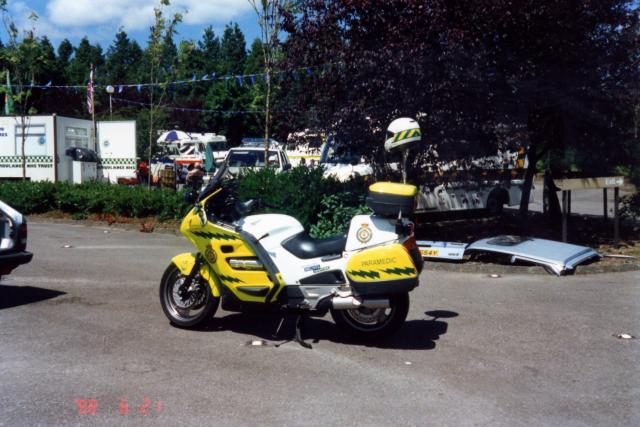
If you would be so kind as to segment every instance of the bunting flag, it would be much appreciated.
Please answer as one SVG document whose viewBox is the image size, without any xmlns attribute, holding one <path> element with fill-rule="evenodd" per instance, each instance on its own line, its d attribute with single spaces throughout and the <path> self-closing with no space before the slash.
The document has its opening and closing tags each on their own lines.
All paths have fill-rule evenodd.
<svg viewBox="0 0 640 427">
<path fill-rule="evenodd" d="M 13 115 L 14 111 L 12 92 L 12 88 L 11 88 L 9 71 L 7 69 L 6 74 L 6 83 L 5 102 L 4 107 L 5 115 Z"/>
<path fill-rule="evenodd" d="M 86 99 L 88 111 L 90 114 L 94 114 L 94 84 L 93 80 L 94 74 L 94 69 L 93 64 L 90 64 L 90 70 L 89 81 L 87 85 L 87 101 Z"/>
<path fill-rule="evenodd" d="M 158 83 L 130 83 L 118 84 L 118 93 L 122 93 L 128 88 L 137 88 L 138 92 L 142 91 L 143 87 L 166 87 L 171 84 L 178 85 L 197 84 L 204 81 L 225 81 L 234 80 L 242 87 L 245 83 L 254 85 L 259 78 L 268 83 L 270 76 L 264 73 L 236 75 L 224 75 L 218 76 L 214 71 L 209 74 L 204 74 L 200 76 L 193 72 L 191 79 L 180 80 Z M 36 84 L 33 80 L 28 84 L 16 87 L 18 91 L 24 88 L 35 88 L 45 90 L 68 90 L 77 93 L 86 88 L 87 94 L 87 107 L 89 108 L 89 102 L 90 95 L 92 104 L 94 93 L 96 88 L 106 87 L 107 84 L 97 84 L 93 81 L 97 76 L 97 68 L 91 64 L 89 82 L 86 86 L 82 84 L 78 85 L 55 85 L 51 80 L 44 84 Z M 274 71 L 271 77 L 281 81 L 285 79 L 289 76 L 298 81 L 301 72 L 313 77 L 317 70 L 321 72 L 333 69 L 345 69 L 345 64 L 341 63 L 328 63 L 317 66 L 307 67 L 301 67 L 285 71 Z M 6 88 L 11 88 L 8 81 L 6 85 L 0 85 Z M 8 74 L 6 79 L 9 80 Z"/>
</svg>

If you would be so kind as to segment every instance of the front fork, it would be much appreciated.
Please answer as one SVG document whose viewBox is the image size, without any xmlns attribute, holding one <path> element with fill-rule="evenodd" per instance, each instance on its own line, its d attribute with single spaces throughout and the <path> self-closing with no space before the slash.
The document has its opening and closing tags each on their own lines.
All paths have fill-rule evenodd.
<svg viewBox="0 0 640 427">
<path fill-rule="evenodd" d="M 193 285 L 194 281 L 198 279 L 198 275 L 209 284 L 210 289 L 214 297 L 220 297 L 220 288 L 222 285 L 212 269 L 206 262 L 204 257 L 198 253 L 190 253 L 189 252 L 179 254 L 173 257 L 171 261 L 178 268 L 185 279 L 184 289 L 188 290 Z"/>
<path fill-rule="evenodd" d="M 185 279 L 178 289 L 178 294 L 183 300 L 188 298 L 191 292 L 193 291 L 192 286 L 194 279 L 199 273 L 201 267 L 203 263 L 202 255 L 198 253 L 195 257 L 195 261 L 189 273 L 185 278 Z"/>
</svg>

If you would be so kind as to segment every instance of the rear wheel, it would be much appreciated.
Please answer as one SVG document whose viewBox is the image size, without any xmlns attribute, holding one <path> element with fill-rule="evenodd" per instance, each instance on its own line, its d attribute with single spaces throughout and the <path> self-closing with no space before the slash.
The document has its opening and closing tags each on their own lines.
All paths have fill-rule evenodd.
<svg viewBox="0 0 640 427">
<path fill-rule="evenodd" d="M 339 310 L 331 309 L 331 314 L 336 324 L 350 334 L 361 339 L 370 340 L 388 337 L 397 331 L 403 324 L 408 314 L 409 306 L 409 297 L 408 293 L 389 296 L 391 307 L 374 309 L 361 307 L 361 308 L 350 310 Z"/>
<path fill-rule="evenodd" d="M 174 324 L 180 327 L 189 327 L 194 326 L 208 318 L 212 317 L 215 313 L 219 305 L 219 298 L 214 297 L 207 282 L 198 276 L 194 279 L 190 287 L 181 293 L 180 289 L 186 278 L 172 262 L 166 270 L 161 280 L 159 292 L 160 299 L 163 311 L 169 320 Z"/>
</svg>

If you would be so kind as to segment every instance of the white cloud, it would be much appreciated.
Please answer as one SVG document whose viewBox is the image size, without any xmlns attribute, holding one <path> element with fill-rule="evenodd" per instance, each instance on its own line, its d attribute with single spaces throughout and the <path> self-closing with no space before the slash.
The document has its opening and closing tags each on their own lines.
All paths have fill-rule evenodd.
<svg viewBox="0 0 640 427">
<path fill-rule="evenodd" d="M 98 25 L 107 25 L 117 28 L 123 25 L 126 30 L 134 31 L 148 28 L 153 21 L 153 8 L 159 4 L 159 0 L 52 0 L 47 6 L 47 18 L 55 25 L 66 28 L 85 28 Z M 169 13 L 180 12 L 184 14 L 184 24 L 217 24 L 224 23 L 249 11 L 251 7 L 248 0 L 174 0 L 167 12 Z"/>
</svg>

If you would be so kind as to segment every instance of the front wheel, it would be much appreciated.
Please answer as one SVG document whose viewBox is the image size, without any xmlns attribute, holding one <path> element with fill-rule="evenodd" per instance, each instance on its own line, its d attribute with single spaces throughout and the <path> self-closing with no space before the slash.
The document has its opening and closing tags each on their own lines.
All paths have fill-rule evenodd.
<svg viewBox="0 0 640 427">
<path fill-rule="evenodd" d="M 361 307 L 357 309 L 347 310 L 341 310 L 331 309 L 331 315 L 337 325 L 355 337 L 366 340 L 373 340 L 388 337 L 397 331 L 403 324 L 408 314 L 409 308 L 409 297 L 408 293 L 404 293 L 390 296 L 390 307 L 374 309 Z"/>
<path fill-rule="evenodd" d="M 163 311 L 169 320 L 174 324 L 180 327 L 191 327 L 214 315 L 219 305 L 219 298 L 214 297 L 207 282 L 198 275 L 194 279 L 191 286 L 187 289 L 181 292 L 181 286 L 184 282 L 186 278 L 172 262 L 167 268 L 161 280 L 159 292 L 160 299 Z"/>
</svg>

